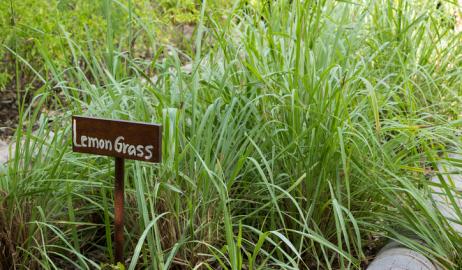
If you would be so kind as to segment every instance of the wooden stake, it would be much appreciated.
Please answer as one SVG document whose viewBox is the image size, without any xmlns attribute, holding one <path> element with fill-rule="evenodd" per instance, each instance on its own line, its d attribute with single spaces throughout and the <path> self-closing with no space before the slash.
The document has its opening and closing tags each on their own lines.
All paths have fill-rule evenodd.
<svg viewBox="0 0 462 270">
<path fill-rule="evenodd" d="M 115 264 L 120 263 L 124 264 L 124 216 L 124 159 L 116 156 L 115 161 L 115 193 L 114 197 L 115 217 L 115 230 L 114 234 L 115 250 Z"/>
</svg>

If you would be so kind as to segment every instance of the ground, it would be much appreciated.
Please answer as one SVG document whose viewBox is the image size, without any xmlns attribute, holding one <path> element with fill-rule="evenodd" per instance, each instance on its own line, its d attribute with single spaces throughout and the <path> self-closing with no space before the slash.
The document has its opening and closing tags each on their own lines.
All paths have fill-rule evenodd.
<svg viewBox="0 0 462 270">
<path fill-rule="evenodd" d="M 0 94 L 0 140 L 5 140 L 9 137 L 12 136 L 17 125 L 18 119 L 18 107 L 16 97 L 16 91 L 9 89 L 4 89 Z"/>
</svg>

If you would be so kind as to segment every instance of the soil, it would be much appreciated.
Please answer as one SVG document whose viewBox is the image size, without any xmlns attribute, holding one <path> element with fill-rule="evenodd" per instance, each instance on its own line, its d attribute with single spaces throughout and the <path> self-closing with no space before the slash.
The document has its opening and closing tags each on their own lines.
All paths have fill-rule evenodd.
<svg viewBox="0 0 462 270">
<path fill-rule="evenodd" d="M 20 80 L 19 89 L 20 89 L 19 96 L 20 98 L 18 103 L 18 93 L 16 89 L 16 80 L 11 80 L 7 86 L 3 88 L 0 88 L 0 141 L 4 141 L 8 142 L 9 140 L 14 134 L 18 126 L 19 118 L 19 106 L 25 106 L 26 108 L 30 105 L 34 91 L 28 91 L 24 89 L 38 89 L 42 86 L 37 82 L 27 83 L 34 80 L 28 77 L 25 77 Z M 18 105 L 21 102 L 25 102 L 25 104 Z"/>
<path fill-rule="evenodd" d="M 0 89 L 0 140 L 5 140 L 13 135 L 18 123 L 18 112 L 17 95 L 15 91 L 7 88 L 5 89 Z"/>
</svg>

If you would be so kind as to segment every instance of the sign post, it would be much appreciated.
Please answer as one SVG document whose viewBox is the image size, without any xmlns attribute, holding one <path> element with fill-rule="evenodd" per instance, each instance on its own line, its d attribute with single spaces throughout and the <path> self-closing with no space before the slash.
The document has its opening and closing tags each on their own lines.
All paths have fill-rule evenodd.
<svg viewBox="0 0 462 270">
<path fill-rule="evenodd" d="M 124 242 L 124 237 L 123 233 L 124 229 L 124 166 L 125 160 L 119 157 L 115 157 L 115 181 L 114 208 L 115 214 L 114 221 L 115 259 L 115 263 L 120 262 L 124 262 L 123 248 Z"/>
<path fill-rule="evenodd" d="M 72 132 L 73 152 L 85 153 L 115 157 L 115 174 L 114 207 L 115 214 L 114 223 L 114 233 L 115 263 L 124 263 L 123 247 L 124 243 L 124 167 L 125 159 L 139 160 L 148 162 L 157 163 L 161 163 L 162 141 L 162 128 L 160 125 L 137 122 L 77 116 L 72 116 Z"/>
</svg>

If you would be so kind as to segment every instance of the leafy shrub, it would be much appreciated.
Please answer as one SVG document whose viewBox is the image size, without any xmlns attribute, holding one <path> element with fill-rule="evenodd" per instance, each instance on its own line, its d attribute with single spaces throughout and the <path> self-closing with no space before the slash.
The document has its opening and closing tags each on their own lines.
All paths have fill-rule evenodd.
<svg viewBox="0 0 462 270">
<path fill-rule="evenodd" d="M 105 48 L 106 52 L 110 50 L 116 50 L 122 52 L 130 50 L 138 57 L 148 57 L 152 55 L 153 43 L 158 43 L 184 42 L 184 39 L 180 39 L 176 29 L 179 25 L 188 24 L 194 25 L 198 19 L 199 13 L 200 1 L 186 0 L 164 0 L 160 1 L 138 0 L 125 0 L 121 1 L 105 0 L 101 1 L 81 0 L 34 0 L 14 1 L 0 1 L 0 41 L 3 45 L 0 51 L 1 67 L 0 72 L 7 74 L 0 77 L 0 85 L 6 85 L 15 73 L 15 61 L 16 53 L 21 59 L 21 78 L 31 74 L 30 67 L 40 70 L 44 67 L 41 53 L 46 53 L 48 58 L 53 59 L 54 68 L 60 69 L 70 65 L 79 65 L 71 60 L 71 53 L 67 44 L 70 40 L 82 50 L 85 55 L 91 55 L 96 48 Z M 217 10 L 226 9 L 227 5 L 221 1 L 217 1 L 208 8 L 218 14 Z M 175 44 L 181 47 L 183 44 Z"/>
</svg>

